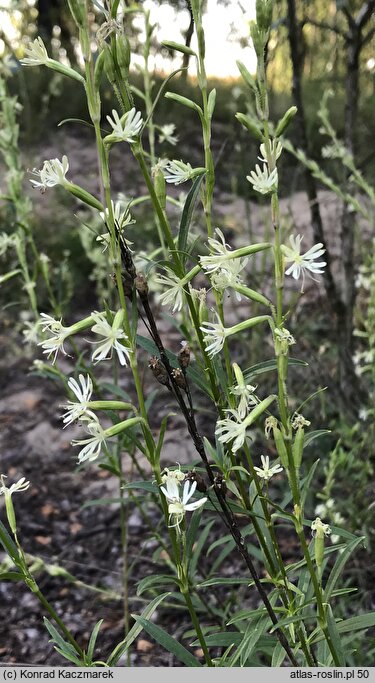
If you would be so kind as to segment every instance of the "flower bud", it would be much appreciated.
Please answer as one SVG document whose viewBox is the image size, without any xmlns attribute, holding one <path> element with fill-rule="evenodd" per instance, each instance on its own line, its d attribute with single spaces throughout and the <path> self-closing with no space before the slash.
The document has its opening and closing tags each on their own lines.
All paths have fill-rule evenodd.
<svg viewBox="0 0 375 683">
<path fill-rule="evenodd" d="M 121 73 L 122 77 L 126 79 L 128 77 L 129 69 L 131 58 L 131 50 L 129 41 L 126 35 L 117 35 L 116 42 L 116 52 L 117 62 L 119 66 Z"/>
<path fill-rule="evenodd" d="M 166 184 L 164 175 L 161 169 L 158 169 L 155 174 L 154 182 L 155 192 L 160 205 L 163 210 L 166 206 Z"/>
<path fill-rule="evenodd" d="M 292 451 L 293 459 L 296 470 L 299 470 L 301 465 L 304 443 L 304 430 L 301 426 L 297 429 L 292 447 Z"/>
<path fill-rule="evenodd" d="M 271 26 L 272 20 L 273 4 L 273 0 L 256 0 L 256 21 L 259 28 L 265 31 L 269 30 Z"/>
<path fill-rule="evenodd" d="M 116 79 L 115 67 L 111 50 L 108 44 L 105 44 L 104 49 L 104 68 L 108 79 L 111 84 L 114 84 Z"/>
<path fill-rule="evenodd" d="M 245 66 L 241 61 L 237 61 L 236 63 L 239 70 L 243 79 L 250 88 L 255 92 L 258 90 L 256 81 L 255 79 L 250 73 Z"/>
<path fill-rule="evenodd" d="M 257 55 L 258 59 L 263 59 L 264 55 L 265 46 L 267 41 L 268 35 L 266 31 L 261 28 L 253 21 L 250 26 L 250 32 L 253 43 L 254 49 Z"/>
<path fill-rule="evenodd" d="M 100 88 L 103 71 L 105 58 L 105 54 L 104 50 L 102 50 L 99 55 L 97 59 L 96 59 L 94 71 L 94 87 L 97 92 Z"/>
<path fill-rule="evenodd" d="M 273 430 L 273 434 L 278 455 L 283 466 L 287 471 L 289 466 L 287 452 L 284 440 L 282 433 L 278 427 L 274 425 Z"/>
<path fill-rule="evenodd" d="M 296 114 L 298 110 L 296 106 L 291 106 L 287 111 L 279 122 L 278 122 L 275 134 L 275 137 L 280 137 L 287 128 L 292 120 Z"/>
<path fill-rule="evenodd" d="M 324 556 L 325 536 L 330 534 L 331 530 L 328 524 L 324 524 L 318 516 L 313 522 L 311 526 L 312 531 L 315 537 L 314 549 L 315 555 L 315 559 L 318 570 L 319 577 L 321 578 L 323 560 Z"/>
<path fill-rule="evenodd" d="M 258 140 L 263 142 L 264 138 L 262 133 L 256 122 L 247 115 L 238 112 L 235 116 L 240 123 L 249 130 L 250 133 Z"/>
</svg>

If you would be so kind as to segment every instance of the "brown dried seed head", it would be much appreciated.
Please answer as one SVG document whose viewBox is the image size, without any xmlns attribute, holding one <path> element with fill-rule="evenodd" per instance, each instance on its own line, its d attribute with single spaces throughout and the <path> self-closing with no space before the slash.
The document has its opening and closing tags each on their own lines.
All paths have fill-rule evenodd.
<svg viewBox="0 0 375 683">
<path fill-rule="evenodd" d="M 222 496 L 225 497 L 227 492 L 227 485 L 225 480 L 221 474 L 219 474 L 215 476 L 214 481 L 214 488 L 217 493 L 221 493 Z"/>
<path fill-rule="evenodd" d="M 152 372 L 155 378 L 160 384 L 165 385 L 169 384 L 169 380 L 167 372 L 160 360 L 160 359 L 153 355 L 149 360 L 148 365 Z"/>
<path fill-rule="evenodd" d="M 187 342 L 182 342 L 181 341 L 182 347 L 178 354 L 178 360 L 181 368 L 185 369 L 189 366 L 191 353 L 190 348 Z"/>
<path fill-rule="evenodd" d="M 202 476 L 193 470 L 187 473 L 185 480 L 187 480 L 193 482 L 195 481 L 197 485 L 196 488 L 198 492 L 205 493 L 207 490 L 207 486 Z"/>
<path fill-rule="evenodd" d="M 178 386 L 183 389 L 186 389 L 186 381 L 183 373 L 181 369 L 177 368 L 176 368 L 172 370 L 172 374 Z"/>
<path fill-rule="evenodd" d="M 144 275 L 140 273 L 137 273 L 135 280 L 135 285 L 138 293 L 142 296 L 147 296 L 149 290 L 148 286 L 147 281 Z"/>
</svg>

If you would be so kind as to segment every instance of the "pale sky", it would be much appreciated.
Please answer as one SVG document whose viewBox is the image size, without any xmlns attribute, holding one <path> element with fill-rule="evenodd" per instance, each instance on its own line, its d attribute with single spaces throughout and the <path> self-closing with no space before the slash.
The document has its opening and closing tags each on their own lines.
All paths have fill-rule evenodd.
<svg viewBox="0 0 375 683">
<path fill-rule="evenodd" d="M 252 47 L 242 48 L 238 42 L 239 37 L 247 39 L 249 35 L 248 21 L 255 18 L 255 0 L 247 0 L 245 15 L 238 0 L 231 0 L 228 7 L 224 7 L 215 0 L 207 0 L 207 11 L 203 19 L 206 41 L 206 71 L 209 76 L 216 76 L 227 77 L 239 75 L 236 63 L 238 59 L 244 62 L 250 71 L 254 72 L 256 67 L 256 60 L 255 53 Z M 159 40 L 172 40 L 176 42 L 184 42 L 180 31 L 187 29 L 189 22 L 189 15 L 187 11 L 182 12 L 177 15 L 171 6 L 166 3 L 159 7 L 151 0 L 146 0 L 143 4 L 145 8 L 150 10 L 150 18 L 152 23 L 158 23 L 159 27 L 157 34 Z M 160 56 L 156 61 L 156 66 L 160 69 L 166 66 Z M 179 55 L 173 67 L 178 68 L 181 63 L 181 55 Z M 194 73 L 194 60 L 190 61 L 189 73 Z M 194 36 L 191 47 L 196 49 L 196 41 Z M 141 17 L 137 25 L 142 26 Z"/>
<path fill-rule="evenodd" d="M 230 77 L 237 77 L 239 73 L 235 61 L 239 59 L 244 62 L 250 71 L 254 73 L 256 66 L 256 60 L 253 48 L 249 46 L 242 48 L 237 41 L 239 37 L 245 38 L 246 42 L 250 43 L 248 21 L 255 18 L 255 0 L 245 0 L 243 8 L 242 3 L 237 0 L 230 0 L 228 7 L 224 7 L 215 0 L 208 0 L 204 21 L 206 40 L 206 71 L 209 76 Z M 151 23 L 158 23 L 157 37 L 159 41 L 166 40 L 172 40 L 176 42 L 184 42 L 180 31 L 187 28 L 189 21 L 188 11 L 181 12 L 177 15 L 172 7 L 166 3 L 158 7 L 152 0 L 145 0 L 144 7 L 150 10 Z M 11 41 L 17 37 L 17 29 L 10 21 L 8 12 L 0 10 L 0 22 L 3 29 Z M 181 63 L 181 55 L 177 56 L 174 62 L 166 61 L 159 55 L 155 59 L 155 65 L 158 70 L 165 70 L 169 71 L 179 67 Z M 15 23 L 23 17 L 19 11 L 12 12 Z M 143 23 L 141 15 L 133 21 L 142 29 Z M 195 73 L 195 65 L 193 59 L 188 70 L 191 74 Z M 0 5 L 4 7 L 10 4 L 10 0 L 1 0 Z M 196 47 L 195 36 L 192 42 L 192 49 Z M 34 5 L 34 0 L 29 0 L 30 6 Z M 0 39 L 0 54 L 3 47 Z"/>
</svg>

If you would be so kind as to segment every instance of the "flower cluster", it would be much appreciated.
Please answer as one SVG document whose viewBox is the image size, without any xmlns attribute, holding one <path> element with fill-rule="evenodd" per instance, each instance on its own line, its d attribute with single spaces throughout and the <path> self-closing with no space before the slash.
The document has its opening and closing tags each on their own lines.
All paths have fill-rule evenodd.
<svg viewBox="0 0 375 683">
<path fill-rule="evenodd" d="M 201 507 L 207 500 L 206 496 L 196 501 L 189 503 L 189 501 L 195 492 L 197 484 L 196 482 L 191 483 L 186 480 L 181 495 L 179 486 L 181 482 L 181 470 L 173 471 L 168 470 L 163 477 L 163 485 L 160 489 L 168 501 L 169 525 L 172 528 L 176 527 L 180 532 L 180 525 L 185 516 L 186 512 L 195 510 Z"/>
</svg>

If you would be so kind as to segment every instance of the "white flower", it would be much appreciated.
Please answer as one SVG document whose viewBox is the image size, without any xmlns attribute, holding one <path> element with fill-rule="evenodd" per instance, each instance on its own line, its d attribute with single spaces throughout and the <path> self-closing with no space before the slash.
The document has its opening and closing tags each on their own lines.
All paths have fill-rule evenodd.
<svg viewBox="0 0 375 683">
<path fill-rule="evenodd" d="M 320 518 L 316 516 L 316 519 L 312 522 L 311 526 L 312 532 L 318 536 L 319 537 L 327 536 L 331 534 L 331 530 L 329 525 L 322 522 Z"/>
<path fill-rule="evenodd" d="M 34 169 L 32 173 L 40 179 L 38 180 L 29 179 L 35 188 L 40 188 L 43 192 L 48 187 L 53 187 L 57 185 L 64 185 L 68 182 L 66 179 L 66 174 L 69 168 L 68 156 L 64 155 L 61 162 L 58 158 L 45 161 L 41 170 Z"/>
<path fill-rule="evenodd" d="M 211 274 L 218 271 L 223 268 L 227 268 L 230 261 L 231 251 L 231 247 L 225 242 L 225 238 L 222 232 L 219 228 L 215 228 L 215 233 L 218 237 L 218 239 L 211 237 L 207 239 L 211 250 L 213 253 L 207 256 L 199 256 L 200 265 L 206 273 Z"/>
<path fill-rule="evenodd" d="M 286 275 L 291 275 L 295 279 L 299 279 L 302 273 L 303 281 L 304 283 L 305 271 L 309 271 L 310 273 L 319 274 L 324 272 L 323 269 L 327 262 L 315 262 L 325 253 L 325 249 L 322 243 L 318 243 L 308 250 L 305 254 L 301 254 L 301 244 L 303 237 L 299 234 L 295 237 L 291 235 L 289 239 L 291 247 L 282 245 L 282 250 L 284 254 L 286 263 L 291 262 L 293 263 L 285 272 Z"/>
<path fill-rule="evenodd" d="M 183 285 L 180 278 L 176 274 L 171 271 L 170 270 L 168 275 L 159 274 L 155 279 L 156 282 L 168 288 L 166 292 L 158 295 L 158 300 L 163 306 L 167 305 L 173 307 L 171 312 L 179 311 L 182 309 L 184 302 L 184 294 Z"/>
<path fill-rule="evenodd" d="M 262 156 L 257 158 L 264 163 L 268 163 L 270 162 L 273 167 L 277 164 L 276 163 L 282 152 L 282 144 L 276 138 L 270 141 L 269 159 L 267 159 L 267 155 L 266 146 L 264 143 L 260 145 L 260 152 Z"/>
<path fill-rule="evenodd" d="M 113 120 L 107 115 L 107 119 L 113 130 L 113 131 L 109 137 L 117 142 L 125 141 L 129 143 L 134 143 L 136 138 L 139 134 L 143 125 L 143 120 L 141 116 L 141 112 L 137 112 L 134 107 L 120 118 L 120 117 L 116 110 L 112 110 Z"/>
<path fill-rule="evenodd" d="M 64 342 L 71 332 L 71 328 L 62 326 L 61 320 L 55 320 L 52 316 L 42 313 L 40 316 L 39 324 L 42 328 L 42 333 L 47 332 L 51 334 L 51 337 L 38 343 L 43 349 L 43 353 L 46 354 L 48 359 L 54 353 L 53 363 L 55 362 L 57 355 L 60 350 L 67 356 L 64 346 Z"/>
<path fill-rule="evenodd" d="M 161 485 L 161 490 L 169 502 L 168 509 L 169 515 L 170 527 L 176 527 L 179 531 L 179 526 L 184 517 L 186 512 L 195 510 L 202 506 L 207 501 L 206 497 L 200 499 L 191 503 L 188 502 L 194 493 L 197 485 L 195 481 L 190 485 L 190 481 L 186 481 L 183 490 L 182 499 L 180 496 L 179 490 L 177 482 L 174 478 L 169 478 L 167 484 L 167 488 Z"/>
<path fill-rule="evenodd" d="M 222 350 L 227 334 L 227 330 L 223 325 L 216 311 L 215 314 L 218 320 L 218 323 L 213 323 L 207 322 L 199 327 L 205 336 L 203 338 L 206 345 L 205 351 L 211 358 Z"/>
<path fill-rule="evenodd" d="M 245 441 L 247 428 L 246 421 L 243 420 L 243 416 L 239 412 L 233 409 L 230 409 L 225 412 L 232 414 L 232 418 L 228 417 L 217 421 L 215 432 L 219 442 L 226 443 L 233 441 L 232 450 L 234 452 L 238 451 L 243 445 Z"/>
<path fill-rule="evenodd" d="M 160 127 L 159 143 L 161 143 L 165 141 L 172 145 L 176 145 L 177 141 L 178 141 L 178 137 L 173 135 L 174 132 L 176 127 L 175 124 L 171 123 L 173 124 L 166 124 Z"/>
<path fill-rule="evenodd" d="M 215 271 L 211 276 L 211 282 L 215 290 L 222 292 L 226 289 L 242 284 L 240 274 L 247 262 L 247 259 L 231 259 L 226 262 L 225 266 Z M 241 297 L 240 293 L 236 291 L 235 294 L 237 300 L 241 302 Z"/>
<path fill-rule="evenodd" d="M 194 177 L 206 169 L 200 168 L 193 169 L 189 163 L 185 163 L 177 160 L 167 162 L 162 170 L 164 174 L 165 179 L 167 183 L 171 183 L 177 185 L 182 183 Z"/>
<path fill-rule="evenodd" d="M 311 422 L 303 417 L 304 416 L 296 412 L 293 416 L 291 423 L 292 428 L 296 430 L 300 427 L 304 428 L 311 425 Z"/>
<path fill-rule="evenodd" d="M 78 420 L 84 417 L 91 420 L 97 420 L 96 416 L 92 411 L 87 408 L 87 403 L 90 401 L 93 390 L 92 380 L 88 374 L 85 379 L 84 374 L 79 374 L 79 385 L 75 378 L 70 378 L 68 381 L 68 385 L 70 389 L 78 399 L 78 402 L 71 401 L 69 400 L 63 407 L 68 410 L 61 416 L 64 424 L 64 428 L 76 420 Z"/>
<path fill-rule="evenodd" d="M 97 420 L 84 424 L 85 429 L 90 436 L 89 438 L 80 440 L 72 440 L 71 444 L 74 445 L 85 446 L 81 450 L 78 456 L 78 462 L 81 463 L 87 460 L 94 461 L 100 454 L 102 446 L 105 445 L 106 439 L 106 434 Z"/>
<path fill-rule="evenodd" d="M 238 408 L 238 413 L 243 419 L 248 411 L 247 410 L 249 406 L 255 406 L 258 402 L 254 394 L 256 387 L 249 384 L 246 384 L 242 375 L 242 381 L 240 377 L 239 379 L 240 381 L 230 389 L 230 393 L 236 396 L 240 397 Z"/>
<path fill-rule="evenodd" d="M 6 477 L 6 475 L 0 475 L 0 479 L 2 486 L 0 486 L 0 495 L 3 494 L 10 497 L 13 493 L 23 491 L 28 489 L 30 485 L 30 482 L 25 480 L 25 477 L 23 477 L 17 482 L 13 484 L 9 487 L 6 486 L 4 480 Z"/>
<path fill-rule="evenodd" d="M 267 164 L 263 163 L 263 170 L 261 170 L 260 166 L 257 164 L 254 171 L 251 172 L 247 179 L 253 186 L 254 190 L 264 195 L 268 194 L 277 190 L 278 182 L 278 173 L 276 167 L 270 174 L 269 172 Z"/>
<path fill-rule="evenodd" d="M 40 320 L 36 321 L 25 321 L 25 327 L 22 332 L 24 339 L 24 343 L 32 345 L 37 344 L 40 337 L 39 336 Z"/>
<path fill-rule="evenodd" d="M 26 49 L 26 55 L 28 56 L 20 60 L 22 65 L 29 66 L 46 65 L 49 59 L 47 51 L 43 41 L 41 37 L 37 37 Z"/>
<path fill-rule="evenodd" d="M 274 474 L 280 473 L 284 469 L 279 465 L 277 464 L 271 467 L 270 466 L 269 456 L 265 456 L 261 455 L 262 467 L 263 468 L 255 467 L 254 468 L 260 478 L 266 480 L 264 481 L 269 481 Z"/>
<path fill-rule="evenodd" d="M 15 246 L 15 240 L 13 235 L 10 235 L 4 232 L 0 233 L 0 256 L 3 256 L 6 252 L 9 247 L 11 247 Z"/>
<path fill-rule="evenodd" d="M 168 490 L 168 484 L 169 480 L 177 481 L 178 484 L 185 480 L 185 473 L 181 471 L 180 465 L 179 468 L 174 470 L 170 470 L 169 468 L 165 468 L 161 476 L 161 481 L 162 479 L 163 484 L 166 484 Z"/>
<path fill-rule="evenodd" d="M 124 228 L 128 225 L 136 223 L 135 222 L 130 213 L 129 204 L 124 207 L 124 203 L 121 201 L 114 202 L 111 199 L 111 203 L 114 219 L 118 226 L 120 230 Z M 108 208 L 106 208 L 104 212 L 99 212 L 99 214 L 105 224 L 107 222 L 109 214 Z"/>
<path fill-rule="evenodd" d="M 130 358 L 131 349 L 120 342 L 120 340 L 126 341 L 128 338 L 124 331 L 120 328 L 123 320 L 123 311 L 118 311 L 115 316 L 112 325 L 109 324 L 104 313 L 94 312 L 91 315 L 96 324 L 92 327 L 92 332 L 103 337 L 103 340 L 94 343 L 99 345 L 92 355 L 92 361 L 98 364 L 101 360 L 112 359 L 113 350 L 116 352 L 120 363 L 123 366 L 127 365 L 126 359 Z"/>
<path fill-rule="evenodd" d="M 282 345 L 287 347 L 292 345 L 296 343 L 296 341 L 292 334 L 285 328 L 280 329 L 276 327 L 274 330 L 274 335 L 275 337 Z"/>
</svg>

